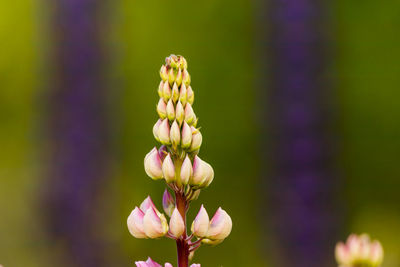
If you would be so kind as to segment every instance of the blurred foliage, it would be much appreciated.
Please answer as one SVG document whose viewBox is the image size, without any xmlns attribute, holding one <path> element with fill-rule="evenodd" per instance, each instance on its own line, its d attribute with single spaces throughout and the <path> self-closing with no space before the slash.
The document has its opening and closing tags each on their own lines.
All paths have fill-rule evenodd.
<svg viewBox="0 0 400 267">
<path fill-rule="evenodd" d="M 108 3 L 109 21 L 105 21 L 104 36 L 109 54 L 110 116 L 113 138 L 113 173 L 102 193 L 105 221 L 99 223 L 104 227 L 99 234 L 108 242 L 111 253 L 119 257 L 125 266 L 132 266 L 134 260 L 152 256 L 155 260 L 175 262 L 175 246 L 171 240 L 137 240 L 130 236 L 126 228 L 126 217 L 149 193 L 161 208 L 162 183 L 148 179 L 143 169 L 143 157 L 156 143 L 152 136 L 152 127 L 156 120 L 157 87 L 159 82 L 158 71 L 165 57 L 172 53 L 181 54 L 187 58 L 196 96 L 194 107 L 199 118 L 204 140 L 200 156 L 214 166 L 216 177 L 212 185 L 201 194 L 200 200 L 194 203 L 190 215 L 192 219 L 203 202 L 211 216 L 220 205 L 232 215 L 234 223 L 233 233 L 225 242 L 214 248 L 205 247 L 196 252 L 195 261 L 207 266 L 266 266 L 261 234 L 266 226 L 260 219 L 262 213 L 267 213 L 259 199 L 259 174 L 265 167 L 261 165 L 259 146 L 261 122 L 258 118 L 256 77 L 258 62 L 256 47 L 255 17 L 259 16 L 252 2 L 243 0 L 231 1 L 134 1 L 122 0 Z M 333 39 L 335 49 L 333 59 L 336 65 L 334 85 L 337 89 L 339 148 L 338 159 L 343 177 L 343 197 L 349 219 L 347 229 L 343 231 L 343 240 L 349 231 L 370 232 L 372 237 L 380 239 L 386 248 L 386 267 L 400 265 L 400 244 L 397 239 L 400 227 L 399 193 L 398 195 L 400 166 L 396 162 L 400 148 L 400 125 L 397 121 L 400 111 L 398 86 L 400 79 L 398 73 L 400 58 L 399 14 L 400 4 L 394 1 L 379 2 L 368 0 L 362 2 L 338 0 L 331 16 L 337 28 Z M 51 22 L 46 20 L 41 1 L 23 0 L 3 2 L 0 11 L 0 121 L 0 262 L 6 266 L 51 266 L 50 261 L 58 247 L 48 242 L 44 234 L 40 201 L 44 178 L 40 175 L 46 163 L 42 155 L 46 148 L 42 107 L 45 102 L 43 95 L 51 66 L 44 66 L 49 45 L 47 28 Z"/>
</svg>

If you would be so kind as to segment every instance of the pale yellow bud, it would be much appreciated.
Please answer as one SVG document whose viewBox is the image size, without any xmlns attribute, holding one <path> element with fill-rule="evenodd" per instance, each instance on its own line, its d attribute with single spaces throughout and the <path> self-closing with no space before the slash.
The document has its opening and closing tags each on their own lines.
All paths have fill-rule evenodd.
<svg viewBox="0 0 400 267">
<path fill-rule="evenodd" d="M 172 99 L 170 99 L 167 104 L 166 109 L 167 116 L 170 121 L 173 121 L 175 118 L 175 110 L 174 105 L 172 101 Z"/>
<path fill-rule="evenodd" d="M 171 142 L 172 146 L 176 149 L 177 147 L 180 143 L 181 137 L 180 128 L 178 124 L 175 119 L 171 126 L 170 135 Z"/>
</svg>

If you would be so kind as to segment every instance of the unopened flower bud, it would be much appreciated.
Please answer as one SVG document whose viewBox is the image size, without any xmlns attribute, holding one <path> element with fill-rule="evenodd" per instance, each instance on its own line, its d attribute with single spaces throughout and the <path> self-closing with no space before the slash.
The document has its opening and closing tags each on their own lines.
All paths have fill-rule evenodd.
<svg viewBox="0 0 400 267">
<path fill-rule="evenodd" d="M 136 238 L 145 238 L 147 237 L 144 231 L 143 221 L 144 215 L 143 211 L 141 210 L 137 207 L 134 207 L 136 208 L 132 211 L 127 220 L 127 224 L 129 232 Z"/>
<path fill-rule="evenodd" d="M 183 234 L 185 230 L 185 226 L 184 221 L 178 209 L 177 210 L 176 206 L 171 216 L 169 227 L 169 230 L 172 235 L 177 238 L 178 238 Z"/>
<path fill-rule="evenodd" d="M 175 168 L 174 163 L 171 158 L 170 154 L 168 154 L 164 160 L 163 164 L 162 165 L 162 171 L 165 179 L 167 183 L 170 183 L 175 181 L 176 180 L 175 175 Z"/>
<path fill-rule="evenodd" d="M 201 267 L 201 265 L 199 264 L 193 264 L 189 267 Z"/>
<path fill-rule="evenodd" d="M 163 177 L 162 168 L 162 162 L 157 149 L 155 147 L 145 156 L 144 163 L 145 171 L 148 176 L 155 180 L 164 178 Z"/>
<path fill-rule="evenodd" d="M 369 258 L 371 262 L 377 265 L 380 265 L 383 261 L 383 256 L 384 254 L 382 246 L 380 242 L 375 240 L 371 245 L 370 248 L 370 253 Z"/>
<path fill-rule="evenodd" d="M 192 138 L 192 131 L 189 125 L 188 125 L 185 120 L 183 123 L 182 130 L 182 134 L 181 147 L 185 149 L 190 147 L 191 146 Z"/>
<path fill-rule="evenodd" d="M 203 187 L 205 181 L 211 177 L 213 177 L 210 179 L 213 179 L 214 173 L 213 169 L 210 164 L 202 160 L 196 155 L 194 158 L 193 163 L 193 174 L 190 180 L 190 185 L 199 187 Z"/>
<path fill-rule="evenodd" d="M 173 121 L 175 118 L 175 110 L 174 105 L 172 99 L 170 99 L 167 104 L 166 110 L 168 119 L 171 121 Z"/>
<path fill-rule="evenodd" d="M 195 127 L 191 126 L 192 136 L 192 142 L 189 150 L 191 151 L 195 151 L 200 149 L 202 142 L 202 135 L 198 128 L 197 130 Z"/>
<path fill-rule="evenodd" d="M 187 103 L 185 107 L 185 121 L 190 125 L 195 121 L 196 117 L 192 107 L 190 103 Z"/>
<path fill-rule="evenodd" d="M 161 78 L 164 82 L 168 80 L 168 74 L 167 67 L 164 65 L 163 64 L 160 70 L 160 76 Z"/>
<path fill-rule="evenodd" d="M 205 172 L 205 177 L 203 181 L 198 187 L 201 188 L 205 188 L 209 186 L 212 182 L 214 178 L 214 171 L 210 164 L 206 163 Z"/>
<path fill-rule="evenodd" d="M 173 265 L 169 263 L 165 263 L 164 267 L 173 267 Z"/>
<path fill-rule="evenodd" d="M 184 185 L 188 184 L 189 180 L 192 175 L 193 171 L 191 162 L 187 154 L 185 158 L 185 159 L 182 164 L 180 174 L 180 182 Z"/>
<path fill-rule="evenodd" d="M 194 189 L 194 194 L 193 192 L 189 200 L 191 201 L 196 200 L 197 200 L 199 196 L 201 191 L 200 189 L 196 189 L 195 191 Z"/>
<path fill-rule="evenodd" d="M 158 128 L 158 132 L 157 135 L 159 139 L 160 142 L 165 145 L 170 145 L 170 128 L 169 123 L 167 118 L 163 120 Z"/>
<path fill-rule="evenodd" d="M 172 123 L 170 133 L 170 137 L 172 146 L 176 149 L 177 147 L 180 143 L 181 137 L 180 128 L 176 120 Z"/>
<path fill-rule="evenodd" d="M 140 210 L 141 210 L 145 213 L 148 209 L 152 208 L 156 210 L 157 212 L 158 213 L 159 213 L 155 205 L 150 196 L 148 196 L 140 205 Z"/>
<path fill-rule="evenodd" d="M 189 102 L 192 106 L 193 105 L 194 99 L 194 91 L 192 89 L 190 85 L 187 89 L 187 98 L 188 104 Z"/>
<path fill-rule="evenodd" d="M 182 104 L 179 100 L 176 105 L 175 116 L 175 117 L 179 124 L 179 126 L 181 126 L 183 121 L 184 121 L 184 109 Z"/>
<path fill-rule="evenodd" d="M 162 203 L 164 212 L 168 215 L 167 216 L 171 217 L 173 211 L 175 207 L 175 202 L 172 196 L 168 190 L 166 188 L 163 195 Z"/>
<path fill-rule="evenodd" d="M 195 118 L 195 120 L 192 124 L 193 127 L 197 127 L 198 119 L 199 118 Z"/>
<path fill-rule="evenodd" d="M 157 105 L 157 112 L 161 119 L 162 119 L 166 118 L 167 114 L 166 109 L 166 105 L 163 99 L 161 97 Z"/>
<path fill-rule="evenodd" d="M 212 240 L 222 240 L 226 238 L 230 233 L 232 228 L 232 222 L 231 218 L 222 208 L 218 208 L 217 212 L 215 214 L 211 220 L 210 223 L 207 235 L 208 238 Z"/>
<path fill-rule="evenodd" d="M 175 81 L 176 77 L 176 74 L 173 68 L 170 68 L 170 69 L 168 73 L 168 81 L 171 86 L 172 86 Z"/>
<path fill-rule="evenodd" d="M 161 81 L 158 88 L 158 91 L 157 91 L 160 98 L 163 98 L 163 89 L 164 83 L 165 82 Z"/>
<path fill-rule="evenodd" d="M 192 224 L 191 229 L 192 233 L 196 236 L 201 238 L 206 236 L 208 231 L 209 225 L 209 217 L 207 212 L 203 205 L 202 205 L 195 219 Z"/>
<path fill-rule="evenodd" d="M 160 146 L 159 150 L 158 150 L 161 161 L 163 161 L 166 156 L 168 153 L 167 147 L 165 145 L 161 145 L 163 146 Z"/>
<path fill-rule="evenodd" d="M 136 266 L 137 267 L 162 267 L 161 265 L 154 261 L 149 257 L 146 261 L 147 262 L 143 261 L 137 261 L 135 262 Z"/>
<path fill-rule="evenodd" d="M 183 70 L 179 69 L 177 74 L 175 82 L 176 82 L 177 86 L 180 86 L 182 83 L 182 77 L 183 79 L 182 71 Z"/>
<path fill-rule="evenodd" d="M 163 89 L 163 97 L 165 102 L 166 102 L 171 98 L 172 94 L 170 86 L 168 82 L 164 82 Z"/>
<path fill-rule="evenodd" d="M 174 55 L 170 55 L 169 60 L 169 64 L 172 68 L 176 69 L 180 66 L 177 65 L 179 64 L 178 61 L 179 61 L 178 56 Z"/>
<path fill-rule="evenodd" d="M 151 208 L 150 208 L 146 211 L 143 219 L 144 231 L 146 235 L 150 238 L 158 238 L 164 236 L 168 231 L 168 224 L 166 219 L 164 215 L 162 214 L 158 214 L 152 206 Z"/>
<path fill-rule="evenodd" d="M 179 99 L 181 102 L 183 106 L 185 106 L 187 102 L 187 88 L 185 84 L 183 82 L 180 89 L 180 95 Z"/>
<path fill-rule="evenodd" d="M 186 60 L 182 55 L 180 58 L 180 67 L 183 69 L 187 69 L 188 65 Z"/>
<path fill-rule="evenodd" d="M 179 98 L 180 92 L 179 94 L 178 84 L 177 86 L 176 81 L 173 85 L 172 90 L 172 99 L 175 104 Z"/>
<path fill-rule="evenodd" d="M 189 86 L 191 81 L 190 75 L 186 69 L 184 69 L 183 72 L 183 78 L 182 83 L 183 83 L 187 86 Z"/>
<path fill-rule="evenodd" d="M 158 133 L 160 125 L 161 125 L 162 121 L 160 118 L 155 124 L 153 127 L 153 134 L 154 136 L 157 141 L 161 141 L 160 140 L 158 136 Z"/>
</svg>

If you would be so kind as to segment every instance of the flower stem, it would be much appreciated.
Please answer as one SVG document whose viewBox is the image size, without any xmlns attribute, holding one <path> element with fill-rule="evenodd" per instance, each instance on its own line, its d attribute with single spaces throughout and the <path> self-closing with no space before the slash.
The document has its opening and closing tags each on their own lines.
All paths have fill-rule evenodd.
<svg viewBox="0 0 400 267">
<path fill-rule="evenodd" d="M 182 238 L 176 240 L 177 247 L 178 261 L 178 267 L 188 267 L 189 259 L 189 245 L 187 241 L 186 242 L 187 235 L 186 230 L 182 236 Z M 180 192 L 175 192 L 176 202 L 177 208 L 179 211 L 184 221 L 185 225 L 185 229 L 186 229 L 186 213 L 186 209 L 188 205 L 185 194 Z"/>
</svg>

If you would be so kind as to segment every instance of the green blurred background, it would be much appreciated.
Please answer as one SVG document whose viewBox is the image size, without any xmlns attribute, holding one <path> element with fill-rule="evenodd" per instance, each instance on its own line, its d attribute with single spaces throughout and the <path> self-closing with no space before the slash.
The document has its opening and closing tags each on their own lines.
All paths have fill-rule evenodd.
<svg viewBox="0 0 400 267">
<path fill-rule="evenodd" d="M 109 105 L 107 111 L 111 126 L 111 171 L 101 191 L 102 222 L 93 221 L 110 254 L 110 259 L 116 258 L 126 266 L 132 266 L 134 260 L 143 259 L 150 255 L 154 260 L 175 262 L 175 245 L 169 240 L 138 240 L 130 236 L 126 228 L 126 218 L 132 209 L 150 193 L 159 206 L 164 186 L 147 178 L 143 169 L 143 156 L 156 144 L 151 131 L 156 118 L 155 105 L 158 99 L 156 91 L 159 81 L 158 71 L 165 57 L 172 53 L 181 54 L 187 58 L 196 96 L 195 110 L 200 119 L 203 137 L 201 156 L 214 166 L 216 177 L 211 187 L 201 193 L 200 201 L 194 203 L 190 216 L 204 203 L 211 214 L 221 205 L 229 212 L 234 221 L 233 233 L 225 242 L 215 248 L 205 247 L 196 252 L 195 262 L 200 262 L 205 266 L 269 266 L 269 257 L 265 242 L 273 247 L 273 241 L 264 236 L 269 224 L 260 219 L 269 211 L 261 202 L 260 177 L 269 171 L 260 160 L 261 129 L 266 122 L 259 119 L 260 108 L 258 81 L 265 71 L 261 69 L 258 47 L 259 9 L 261 3 L 243 0 L 170 1 L 136 1 L 123 0 L 106 2 L 103 12 L 102 36 L 107 52 L 107 73 Z M 350 1 L 338 0 L 327 3 L 331 22 L 330 43 L 334 68 L 331 75 L 337 104 L 334 125 L 338 134 L 337 145 L 337 162 L 342 188 L 339 193 L 345 208 L 343 213 L 345 224 L 342 239 L 350 232 L 369 232 L 373 237 L 381 240 L 385 248 L 385 266 L 400 266 L 400 193 L 400 164 L 396 163 L 399 157 L 400 143 L 399 104 L 400 64 L 400 3 L 396 1 Z M 51 88 L 52 64 L 58 64 L 49 59 L 52 51 L 51 9 L 45 1 L 19 0 L 2 2 L 0 10 L 0 263 L 6 267 L 57 266 L 57 255 L 63 253 L 62 244 L 53 244 L 47 236 L 43 220 L 45 212 L 40 204 L 46 183 L 48 141 L 45 134 L 46 122 L 45 96 Z"/>
</svg>

